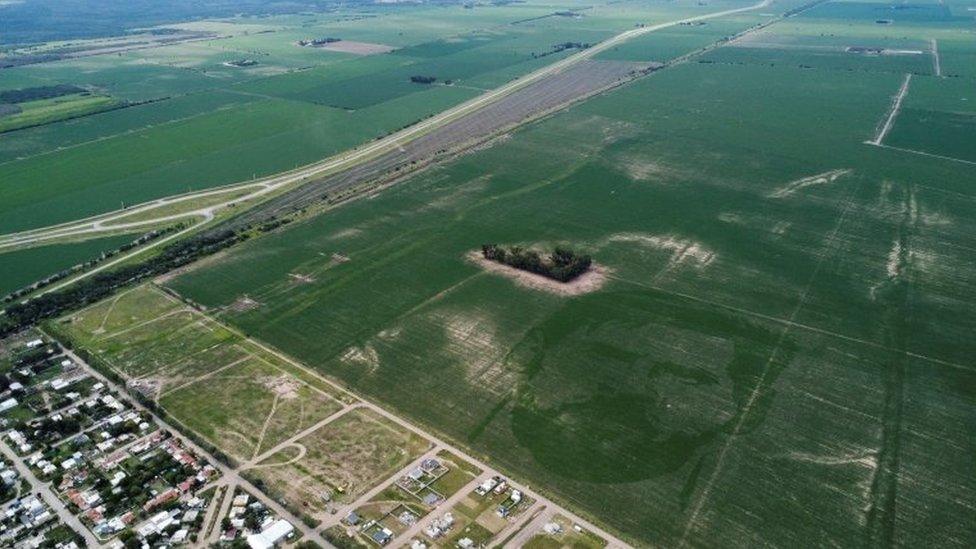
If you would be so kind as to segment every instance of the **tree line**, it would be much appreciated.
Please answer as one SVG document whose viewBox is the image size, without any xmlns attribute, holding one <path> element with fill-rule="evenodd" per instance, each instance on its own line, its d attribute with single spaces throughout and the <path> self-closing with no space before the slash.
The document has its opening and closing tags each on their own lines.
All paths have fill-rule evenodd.
<svg viewBox="0 0 976 549">
<path fill-rule="evenodd" d="M 238 230 L 225 229 L 209 231 L 177 242 L 166 247 L 159 254 L 137 263 L 93 275 L 62 290 L 41 295 L 24 302 L 16 303 L 7 307 L 4 315 L 0 316 L 0 337 L 3 337 L 42 320 L 59 316 L 66 312 L 101 300 L 119 288 L 157 276 L 186 265 L 200 258 L 217 252 L 250 238 L 254 232 L 267 232 L 287 223 L 291 219 L 272 219 L 256 227 L 246 226 Z"/>
<path fill-rule="evenodd" d="M 544 276 L 562 282 L 568 282 L 588 271 L 592 264 L 591 256 L 580 254 L 567 248 L 557 247 L 548 256 L 544 257 L 537 251 L 514 246 L 507 248 L 494 244 L 483 244 L 482 249 L 482 255 L 486 259 L 504 264 L 515 268 Z"/>
</svg>

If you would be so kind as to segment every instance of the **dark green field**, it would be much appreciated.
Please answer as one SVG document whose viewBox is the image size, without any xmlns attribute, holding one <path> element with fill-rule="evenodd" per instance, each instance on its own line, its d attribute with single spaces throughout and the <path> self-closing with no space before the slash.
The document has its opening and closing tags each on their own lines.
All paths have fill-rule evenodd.
<svg viewBox="0 0 976 549">
<path fill-rule="evenodd" d="M 44 246 L 6 253 L 0 256 L 0 295 L 4 295 L 38 281 L 63 269 L 67 269 L 96 257 L 103 252 L 111 251 L 134 240 L 134 236 L 125 235 L 92 240 L 84 242 Z"/>
<path fill-rule="evenodd" d="M 633 26 L 636 21 L 652 22 L 721 9 L 727 2 L 702 7 L 686 0 L 676 7 L 644 2 L 624 6 L 596 4 L 581 18 L 552 16 L 554 11 L 578 6 L 535 2 L 465 9 L 461 6 L 377 6 L 367 9 L 349 8 L 332 13 L 190 22 L 172 26 L 189 31 L 214 33 L 212 39 L 0 69 L 0 91 L 64 84 L 80 86 L 128 103 L 126 108 L 5 133 L 0 143 L 0 178 L 6 195 L 0 205 L 0 233 L 16 232 L 73 220 L 170 195 L 244 181 L 311 163 L 407 126 L 577 51 L 572 49 L 548 55 L 559 42 L 594 43 Z M 397 47 L 393 53 L 362 55 L 296 45 L 299 40 L 325 36 Z M 410 76 L 436 76 L 433 85 L 411 83 Z M 253 66 L 231 67 L 224 64 L 241 58 L 257 61 Z"/>
<path fill-rule="evenodd" d="M 976 541 L 971 512 L 976 500 L 972 429 L 976 416 L 976 369 L 973 365 L 976 281 L 969 266 L 976 257 L 971 166 L 867 146 L 901 81 L 900 70 L 843 64 L 808 68 L 802 55 L 795 64 L 721 62 L 724 48 L 698 62 L 671 68 L 517 133 L 512 139 L 415 178 L 399 188 L 247 244 L 169 285 L 251 334 L 473 448 L 643 544 L 671 546 L 970 545 Z M 487 242 L 546 247 L 562 243 L 587 251 L 611 272 L 602 290 L 569 299 L 529 289 L 470 264 L 464 254 Z M 243 314 L 222 308 L 245 294 L 262 305 Z M 314 282 L 298 285 L 290 274 L 308 275 Z"/>
<path fill-rule="evenodd" d="M 976 340 L 976 166 L 974 3 L 938 3 L 827 2 L 727 44 L 726 38 L 799 4 L 775 4 L 744 15 L 673 27 L 602 53 L 604 60 L 667 61 L 710 45 L 718 47 L 581 103 L 370 196 L 239 244 L 161 283 L 203 307 L 211 315 L 444 437 L 642 547 L 976 547 Z M 293 39 L 338 32 L 351 39 L 403 47 L 397 52 L 248 77 L 226 77 L 229 85 L 138 109 L 139 123 L 108 112 L 113 135 L 94 122 L 64 125 L 75 147 L 53 152 L 58 136 L 40 128 L 2 154 L 31 156 L 0 164 L 0 176 L 44 180 L 45 186 L 12 185 L 0 213 L 0 231 L 30 226 L 40 211 L 53 220 L 111 207 L 120 196 L 145 198 L 267 173 L 341 150 L 426 113 L 436 112 L 560 56 L 532 57 L 554 37 L 596 40 L 633 27 L 635 14 L 656 21 L 747 4 L 742 2 L 688 3 L 625 2 L 597 7 L 583 17 L 549 17 L 550 5 L 485 6 L 477 25 L 453 7 L 359 21 L 317 21 L 282 32 Z M 563 245 L 590 255 L 607 278 L 595 291 L 570 297 L 540 290 L 479 266 L 469 255 L 486 243 L 547 249 Z M 226 415 L 203 384 L 174 392 L 163 403 L 220 446 L 220 434 L 248 413 L 236 399 Z M 179 317 L 140 330 L 139 349 L 119 340 L 116 351 L 150 376 L 153 365 L 139 352 L 165 348 L 167 361 L 180 357 Z M 268 57 L 289 68 L 310 56 L 266 44 L 269 33 L 229 37 L 239 49 L 267 47 Z M 419 85 L 403 80 L 420 71 L 460 81 L 457 86 Z M 249 380 L 227 384 L 221 399 L 252 393 Z M 907 73 L 913 76 L 899 111 L 891 107 Z M 892 112 L 893 123 L 881 146 L 869 145 Z M 230 453 L 247 456 L 263 445 L 251 441 Z"/>
</svg>

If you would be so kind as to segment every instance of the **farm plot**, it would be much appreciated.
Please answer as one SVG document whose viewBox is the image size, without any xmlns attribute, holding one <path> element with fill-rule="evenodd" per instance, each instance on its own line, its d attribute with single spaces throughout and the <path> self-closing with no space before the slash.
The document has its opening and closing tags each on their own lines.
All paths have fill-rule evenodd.
<svg viewBox="0 0 976 549">
<path fill-rule="evenodd" d="M 8 132 L 28 127 L 41 125 L 66 119 L 83 116 L 109 109 L 117 105 L 117 101 L 108 96 L 84 93 L 16 104 L 16 109 L 0 114 L 0 133 Z"/>
<path fill-rule="evenodd" d="M 169 282 L 170 287 L 211 308 L 225 307 L 247 294 L 263 305 L 246 310 L 223 309 L 222 318 L 423 424 L 431 425 L 644 545 L 753 545 L 844 544 L 851 539 L 911 544 L 922 533 L 945 545 L 966 546 L 976 539 L 965 510 L 976 502 L 971 438 L 959 434 L 976 412 L 976 396 L 971 389 L 974 316 L 971 233 L 973 195 L 966 167 L 865 145 L 904 75 L 879 71 L 809 71 L 797 67 L 688 63 L 600 96 L 376 196 L 255 240 Z M 464 256 L 484 243 L 580 249 L 608 268 L 609 280 L 601 290 L 572 298 L 538 292 L 472 266 Z M 291 271 L 325 265 L 335 252 L 349 259 L 300 284 L 286 285 Z M 939 441 L 940 455 L 926 464 L 919 442 L 927 436 Z M 950 492 L 934 488 L 934 477 L 952 484 Z M 954 526 L 942 530 L 929 527 L 939 520 Z"/>
<path fill-rule="evenodd" d="M 971 82 L 966 79 L 916 79 L 904 100 L 900 111 L 885 142 L 886 145 L 976 163 L 976 103 L 976 94 L 972 90 Z"/>
<path fill-rule="evenodd" d="M 184 425 L 196 432 L 233 457 L 245 461 L 279 444 L 295 434 L 312 426 L 342 408 L 339 403 L 270 364 L 252 356 L 232 362 L 211 374 L 175 388 L 160 398 L 161 405 Z"/>
<path fill-rule="evenodd" d="M 687 2 L 665 9 L 597 4 L 585 18 L 555 15 L 561 5 L 533 2 L 517 6 L 479 6 L 476 12 L 458 7 L 394 6 L 358 8 L 306 17 L 270 17 L 257 23 L 246 19 L 181 25 L 190 32 L 214 32 L 220 35 L 204 40 L 6 69 L 0 90 L 59 82 L 90 88 L 120 101 L 147 103 L 14 133 L 0 144 L 0 178 L 15 182 L 0 208 L 0 232 L 11 232 L 58 223 L 173 194 L 244 181 L 309 163 L 390 133 L 577 51 L 577 46 L 559 50 L 559 44 L 589 45 L 641 22 L 651 22 L 712 9 Z M 298 39 L 340 37 L 340 41 L 390 45 L 401 49 L 394 53 L 362 56 L 297 46 Z M 434 84 L 412 83 L 411 76 L 438 78 Z M 569 89 L 573 84 L 555 82 Z"/>
<path fill-rule="evenodd" d="M 241 226 L 295 210 L 319 200 L 323 193 L 333 193 L 393 174 L 407 166 L 444 155 L 453 149 L 476 142 L 504 129 L 557 108 L 620 82 L 651 66 L 647 63 L 638 63 L 618 61 L 585 61 L 558 73 L 528 85 L 482 109 L 437 128 L 393 151 L 389 152 L 335 175 L 315 181 L 275 198 L 235 219 L 233 223 Z"/>
<path fill-rule="evenodd" d="M 275 497 L 283 497 L 293 508 L 300 509 L 318 519 L 324 518 L 330 501 L 351 501 L 421 455 L 429 447 L 429 442 L 412 433 L 408 432 L 367 408 L 355 408 L 285 447 L 247 470 L 248 474 L 259 478 Z"/>
<path fill-rule="evenodd" d="M 125 377 L 130 385 L 159 403 L 176 420 L 208 440 L 218 448 L 237 459 L 248 460 L 331 415 L 344 406 L 330 392 L 296 377 L 282 360 L 245 342 L 242 338 L 155 288 L 147 285 L 117 295 L 55 323 L 52 327 L 90 355 L 94 361 Z"/>
<path fill-rule="evenodd" d="M 44 126 L 20 130 L 4 136 L 0 144 L 0 163 L 16 160 L 51 151 L 60 147 L 68 147 L 129 132 L 134 132 L 152 126 L 172 123 L 179 120 L 195 117 L 212 111 L 230 108 L 235 105 L 256 101 L 256 97 L 221 91 L 214 91 L 169 99 L 165 101 L 135 105 Z"/>
<path fill-rule="evenodd" d="M 65 269 L 69 269 L 97 257 L 102 253 L 112 251 L 134 239 L 133 235 L 124 235 L 91 240 L 83 242 L 43 246 L 10 252 L 0 253 L 0 296 L 27 286 Z"/>
</svg>

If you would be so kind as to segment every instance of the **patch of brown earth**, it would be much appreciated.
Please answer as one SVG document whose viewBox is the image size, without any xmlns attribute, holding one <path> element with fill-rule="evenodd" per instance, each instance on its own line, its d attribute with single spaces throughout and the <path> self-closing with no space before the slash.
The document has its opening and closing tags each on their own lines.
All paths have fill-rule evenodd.
<svg viewBox="0 0 976 549">
<path fill-rule="evenodd" d="M 239 298 L 229 305 L 228 308 L 231 311 L 240 313 L 252 310 L 258 308 L 261 304 L 245 295 Z"/>
<path fill-rule="evenodd" d="M 398 48 L 388 45 L 344 40 L 330 43 L 319 47 L 321 49 L 358 55 L 368 55 L 386 53 L 393 51 Z"/>
<path fill-rule="evenodd" d="M 306 284 L 314 282 L 316 280 L 312 276 L 298 273 L 289 273 L 289 277 L 296 283 L 302 284 Z"/>
<path fill-rule="evenodd" d="M 277 377 L 266 377 L 261 380 L 262 384 L 276 395 L 283 399 L 293 399 L 298 398 L 298 391 L 300 384 L 297 380 L 286 376 L 281 376 Z"/>
</svg>

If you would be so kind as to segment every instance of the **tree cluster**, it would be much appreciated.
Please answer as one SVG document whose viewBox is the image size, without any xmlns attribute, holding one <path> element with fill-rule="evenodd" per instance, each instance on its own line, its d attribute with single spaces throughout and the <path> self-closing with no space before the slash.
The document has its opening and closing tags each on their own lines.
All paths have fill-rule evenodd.
<svg viewBox="0 0 976 549">
<path fill-rule="evenodd" d="M 71 94 L 85 92 L 86 90 L 77 86 L 66 84 L 58 84 L 49 86 L 42 86 L 10 90 L 0 92 L 0 103 L 19 103 L 44 99 L 49 99 Z"/>
<path fill-rule="evenodd" d="M 544 276 L 562 282 L 569 282 L 587 271 L 593 263 L 590 257 L 565 248 L 557 247 L 545 258 L 537 251 L 514 246 L 507 248 L 494 244 L 483 244 L 482 249 L 482 255 L 486 259 L 504 264 L 515 268 Z"/>
<path fill-rule="evenodd" d="M 415 75 L 410 77 L 411 82 L 415 83 L 426 84 L 431 84 L 438 80 L 436 76 Z"/>
<path fill-rule="evenodd" d="M 592 46 L 588 43 L 572 42 L 563 42 L 565 43 L 554 44 L 550 50 L 539 54 L 532 52 L 532 58 L 540 58 L 555 54 L 570 49 L 586 49 Z"/>
<path fill-rule="evenodd" d="M 299 45 L 304 47 L 311 46 L 313 47 L 325 45 L 341 41 L 341 38 L 333 37 L 322 37 L 324 38 L 309 39 L 305 40 L 305 39 L 297 41 Z"/>
</svg>

